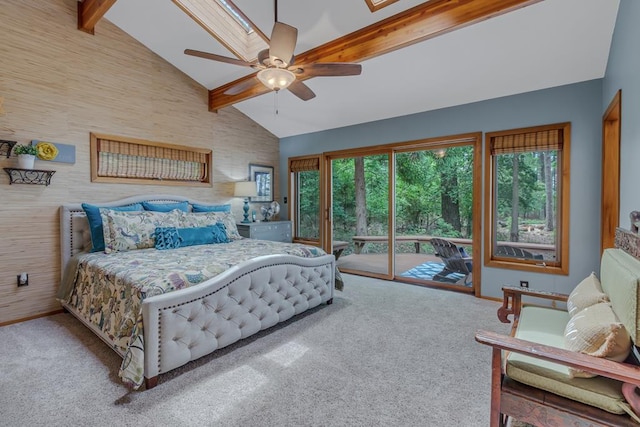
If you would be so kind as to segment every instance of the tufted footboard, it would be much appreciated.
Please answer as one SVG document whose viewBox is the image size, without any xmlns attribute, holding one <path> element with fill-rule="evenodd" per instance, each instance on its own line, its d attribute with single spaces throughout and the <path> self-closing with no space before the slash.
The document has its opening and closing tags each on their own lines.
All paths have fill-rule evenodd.
<svg viewBox="0 0 640 427">
<path fill-rule="evenodd" d="M 144 374 L 148 389 L 157 384 L 157 376 L 279 323 L 324 302 L 332 303 L 335 274 L 335 259 L 332 254 L 316 258 L 303 258 L 287 255 L 268 255 L 236 266 L 222 274 L 200 284 L 183 290 L 147 298 L 143 303 L 144 335 Z"/>
</svg>

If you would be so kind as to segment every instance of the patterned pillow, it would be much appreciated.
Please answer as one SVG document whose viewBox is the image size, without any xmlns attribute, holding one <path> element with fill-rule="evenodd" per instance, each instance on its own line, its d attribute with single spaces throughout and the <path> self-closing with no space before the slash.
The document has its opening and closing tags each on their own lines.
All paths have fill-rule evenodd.
<svg viewBox="0 0 640 427">
<path fill-rule="evenodd" d="M 105 250 L 103 227 L 103 222 L 99 210 L 99 206 L 83 203 L 82 202 L 82 207 L 85 212 L 89 225 L 91 233 L 91 241 L 92 245 L 91 252 L 101 252 Z M 118 211 L 143 211 L 143 206 L 139 203 L 129 205 L 109 208 L 110 209 Z M 84 247 L 88 249 L 88 246 Z"/>
<path fill-rule="evenodd" d="M 103 222 L 103 226 L 105 245 L 105 253 L 109 253 L 119 251 L 125 251 L 138 249 L 151 248 L 155 246 L 155 229 L 158 227 L 169 227 L 179 225 L 181 217 L 184 212 L 176 210 L 167 213 L 150 211 L 128 212 L 124 212 L 116 211 L 105 208 L 100 208 L 100 212 Z"/>
<path fill-rule="evenodd" d="M 226 231 L 227 238 L 231 240 L 237 240 L 242 238 L 238 232 L 235 218 L 231 212 L 205 212 L 201 213 L 182 213 L 181 226 L 186 228 L 195 227 L 204 227 L 219 223 L 223 224 Z"/>
</svg>

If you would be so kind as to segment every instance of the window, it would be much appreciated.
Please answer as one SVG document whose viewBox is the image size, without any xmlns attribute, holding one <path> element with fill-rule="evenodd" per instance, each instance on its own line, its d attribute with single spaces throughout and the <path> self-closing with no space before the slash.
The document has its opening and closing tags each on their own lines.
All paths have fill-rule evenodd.
<svg viewBox="0 0 640 427">
<path fill-rule="evenodd" d="M 289 159 L 289 167 L 290 175 L 292 180 L 290 188 L 292 189 L 291 200 L 291 205 L 295 210 L 295 214 L 291 217 L 295 219 L 294 229 L 294 240 L 320 243 L 320 228 L 321 224 L 320 207 L 320 156 L 314 156 L 312 157 L 302 157 Z"/>
<path fill-rule="evenodd" d="M 219 0 L 215 1 L 205 0 L 174 0 L 172 1 L 205 30 L 209 33 L 240 59 L 249 62 L 256 60 L 259 52 L 264 49 L 268 49 L 268 39 L 242 12 L 231 0 Z"/>
<path fill-rule="evenodd" d="M 91 168 L 91 182 L 121 182 L 144 184 L 211 186 L 211 176 L 212 150 L 196 148 L 117 136 L 90 133 Z"/>
<path fill-rule="evenodd" d="M 570 123 L 560 124 L 487 133 L 485 161 L 486 168 L 485 187 L 487 191 L 485 202 L 485 265 L 490 266 L 556 274 L 568 274 L 568 255 Z"/>
<path fill-rule="evenodd" d="M 374 12 L 393 3 L 394 3 L 399 0 L 364 0 L 371 11 L 372 12 Z"/>
<path fill-rule="evenodd" d="M 219 4 L 223 6 L 227 11 L 244 30 L 245 30 L 248 35 L 254 31 L 249 22 L 241 12 L 236 7 L 225 0 L 216 0 Z"/>
</svg>

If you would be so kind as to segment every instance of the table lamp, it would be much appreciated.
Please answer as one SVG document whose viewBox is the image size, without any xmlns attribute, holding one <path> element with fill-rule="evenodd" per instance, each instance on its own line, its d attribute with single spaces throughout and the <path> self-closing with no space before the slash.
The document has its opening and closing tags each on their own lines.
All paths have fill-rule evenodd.
<svg viewBox="0 0 640 427">
<path fill-rule="evenodd" d="M 243 208 L 244 214 L 244 218 L 240 223 L 250 223 L 248 212 L 249 212 L 249 197 L 257 197 L 257 187 L 255 181 L 245 181 L 241 182 L 235 182 L 234 197 L 244 197 L 244 204 Z"/>
</svg>

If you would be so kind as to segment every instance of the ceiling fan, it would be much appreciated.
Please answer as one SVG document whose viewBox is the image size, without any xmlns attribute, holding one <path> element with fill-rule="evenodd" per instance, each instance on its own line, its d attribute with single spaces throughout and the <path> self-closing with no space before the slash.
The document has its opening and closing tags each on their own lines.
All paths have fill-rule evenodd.
<svg viewBox="0 0 640 427">
<path fill-rule="evenodd" d="M 277 14 L 277 0 L 274 0 L 275 14 L 275 22 L 272 30 L 269 48 L 259 52 L 257 60 L 253 62 L 249 62 L 202 51 L 187 49 L 183 52 L 189 55 L 221 62 L 253 68 L 257 70 L 256 78 L 269 89 L 277 91 L 287 89 L 299 98 L 305 101 L 315 97 L 315 93 L 305 84 L 298 77 L 343 76 L 360 75 L 362 68 L 360 64 L 327 62 L 328 63 L 295 64 L 294 51 L 296 45 L 298 30 L 294 27 L 278 21 Z M 255 85 L 255 78 L 242 81 L 226 90 L 225 95 L 234 95 L 244 92 Z"/>
</svg>

